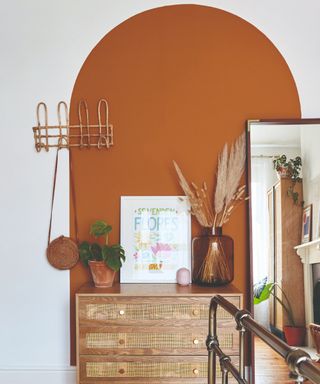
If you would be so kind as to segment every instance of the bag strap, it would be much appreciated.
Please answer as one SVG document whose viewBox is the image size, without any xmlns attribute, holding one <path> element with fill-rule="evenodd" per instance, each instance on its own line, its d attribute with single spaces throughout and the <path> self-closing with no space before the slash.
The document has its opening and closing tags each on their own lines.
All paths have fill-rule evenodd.
<svg viewBox="0 0 320 384">
<path fill-rule="evenodd" d="M 76 194 L 74 177 L 73 168 L 72 152 L 73 151 L 69 150 L 69 162 L 70 176 L 71 192 L 74 211 L 74 217 L 75 235 L 75 239 L 77 244 L 79 244 L 78 233 L 78 226 L 77 213 Z"/>
<path fill-rule="evenodd" d="M 71 195 L 74 207 L 74 218 L 75 232 L 76 242 L 78 245 L 78 223 L 77 219 L 76 202 L 75 187 L 74 183 L 73 170 L 71 151 L 69 151 L 69 163 L 70 175 Z M 49 247 L 51 237 L 52 219 L 55 194 L 56 184 L 58 166 L 59 150 L 62 148 L 58 147 L 57 150 L 54 170 L 53 185 L 51 204 L 50 220 L 49 224 L 48 239 L 48 245 Z"/>
</svg>

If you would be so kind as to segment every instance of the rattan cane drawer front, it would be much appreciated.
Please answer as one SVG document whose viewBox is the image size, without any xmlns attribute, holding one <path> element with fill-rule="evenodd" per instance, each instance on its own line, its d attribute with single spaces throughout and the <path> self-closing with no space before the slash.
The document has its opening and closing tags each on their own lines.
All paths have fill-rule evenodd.
<svg viewBox="0 0 320 384">
<path fill-rule="evenodd" d="M 151 383 L 161 379 L 174 380 L 171 382 L 187 382 L 185 380 L 202 379 L 207 377 L 207 358 L 203 356 L 199 357 L 135 357 L 120 358 L 111 357 L 106 361 L 104 357 L 88 356 L 80 358 L 80 373 L 84 382 L 92 380 L 102 380 L 107 383 L 112 382 L 120 382 L 125 379 L 139 379 L 139 383 L 143 379 L 147 379 Z"/>
<path fill-rule="evenodd" d="M 151 322 L 160 321 L 164 325 L 183 325 L 186 320 L 191 321 L 193 320 L 207 322 L 208 320 L 210 298 L 205 297 L 189 298 L 180 297 L 178 298 L 145 298 L 132 298 L 96 297 L 79 297 L 79 316 L 80 324 L 84 325 L 105 324 L 114 325 L 143 323 L 146 325 Z M 218 324 L 232 320 L 232 316 L 223 309 L 219 307 L 217 312 Z M 240 305 L 240 296 L 231 296 L 227 299 L 239 308 Z"/>
<path fill-rule="evenodd" d="M 208 330 L 204 327 L 190 327 L 187 323 L 185 326 L 177 328 L 173 327 L 112 327 L 94 328 L 81 327 L 79 335 L 79 344 L 80 354 L 127 355 L 207 355 L 206 341 Z M 237 354 L 239 337 L 237 331 L 233 328 L 221 328 L 219 331 L 219 343 L 224 352 L 230 355 Z"/>
<path fill-rule="evenodd" d="M 190 384 L 199 383 L 203 384 L 207 382 L 207 356 L 192 357 L 188 356 L 154 357 L 140 357 L 132 356 L 119 358 L 114 356 L 107 359 L 102 356 L 84 356 L 80 358 L 80 368 L 81 384 L 106 383 L 137 383 L 141 384 L 176 383 Z M 221 372 L 218 360 L 217 363 L 217 378 L 221 377 Z M 231 360 L 238 366 L 238 358 L 235 357 Z M 230 377 L 229 383 L 236 382 Z"/>
</svg>

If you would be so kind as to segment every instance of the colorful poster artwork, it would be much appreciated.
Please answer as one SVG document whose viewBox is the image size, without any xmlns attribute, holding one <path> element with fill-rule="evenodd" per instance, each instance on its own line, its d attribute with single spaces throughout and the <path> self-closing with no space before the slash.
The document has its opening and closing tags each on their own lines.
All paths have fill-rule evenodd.
<svg viewBox="0 0 320 384">
<path fill-rule="evenodd" d="M 121 272 L 121 282 L 176 282 L 176 271 L 182 267 L 190 268 L 190 214 L 188 209 L 188 205 L 185 199 L 180 199 L 176 197 L 123 197 L 121 201 L 121 213 L 122 217 L 121 226 L 121 243 L 126 252 L 126 261 Z"/>
<path fill-rule="evenodd" d="M 303 208 L 302 223 L 302 243 L 308 242 L 311 241 L 312 220 L 312 206 L 311 204 Z"/>
</svg>

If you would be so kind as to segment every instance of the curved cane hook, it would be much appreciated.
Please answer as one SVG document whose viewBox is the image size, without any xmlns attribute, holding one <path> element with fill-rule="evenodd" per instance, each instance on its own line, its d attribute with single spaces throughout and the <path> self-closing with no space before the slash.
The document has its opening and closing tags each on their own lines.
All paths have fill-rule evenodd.
<svg viewBox="0 0 320 384">
<path fill-rule="evenodd" d="M 108 126 L 109 110 L 107 101 L 104 99 L 100 99 L 98 105 L 98 118 L 99 132 L 98 147 L 100 150 L 102 146 L 104 146 L 108 149 L 110 145 L 108 135 Z M 104 125 L 101 121 L 101 115 L 102 105 L 104 105 L 105 114 L 105 118 Z M 102 134 L 102 126 L 106 126 L 107 136 Z M 105 143 L 104 145 L 101 143 Z"/>
<path fill-rule="evenodd" d="M 41 128 L 45 127 L 45 136 L 46 140 L 44 146 L 46 151 L 49 151 L 49 146 L 48 127 L 48 114 L 47 105 L 43 102 L 39 102 L 36 109 L 37 123 L 39 131 L 39 138 L 38 136 L 39 141 L 36 144 L 36 149 L 38 152 L 40 151 L 42 146 L 43 146 L 41 142 Z M 41 107 L 43 109 L 45 124 L 44 126 L 41 126 L 40 119 L 40 111 Z"/>
<path fill-rule="evenodd" d="M 84 109 L 85 115 L 85 119 L 86 121 L 85 125 L 87 129 L 87 135 L 86 133 L 87 139 L 87 143 L 89 148 L 91 145 L 90 141 L 89 122 L 89 113 L 87 103 L 85 100 L 80 100 L 79 104 L 78 105 L 78 115 L 80 130 L 80 148 L 83 148 L 84 144 L 83 140 L 84 136 L 83 132 L 82 113 L 82 111 L 80 110 Z"/>
<path fill-rule="evenodd" d="M 67 102 L 61 101 L 58 104 L 57 108 L 57 112 L 59 129 L 59 137 L 58 144 L 59 148 L 61 148 L 63 144 L 63 141 L 65 141 L 65 146 L 66 144 L 67 148 L 69 147 L 68 142 L 69 144 L 69 118 L 68 107 L 66 103 Z M 61 107 L 62 105 L 64 108 L 64 112 L 65 124 L 67 132 L 67 135 L 63 135 L 62 130 L 61 108 Z"/>
</svg>

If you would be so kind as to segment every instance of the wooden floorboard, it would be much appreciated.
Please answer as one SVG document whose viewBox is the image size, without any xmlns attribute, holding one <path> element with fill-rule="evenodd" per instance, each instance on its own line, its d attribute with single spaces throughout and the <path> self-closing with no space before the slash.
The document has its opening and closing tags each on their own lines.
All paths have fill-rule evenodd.
<svg viewBox="0 0 320 384">
<path fill-rule="evenodd" d="M 256 338 L 255 343 L 255 384 L 292 384 L 296 382 L 289 378 L 289 371 L 286 364 L 282 358 L 274 351 L 268 346 L 260 340 Z"/>
</svg>

